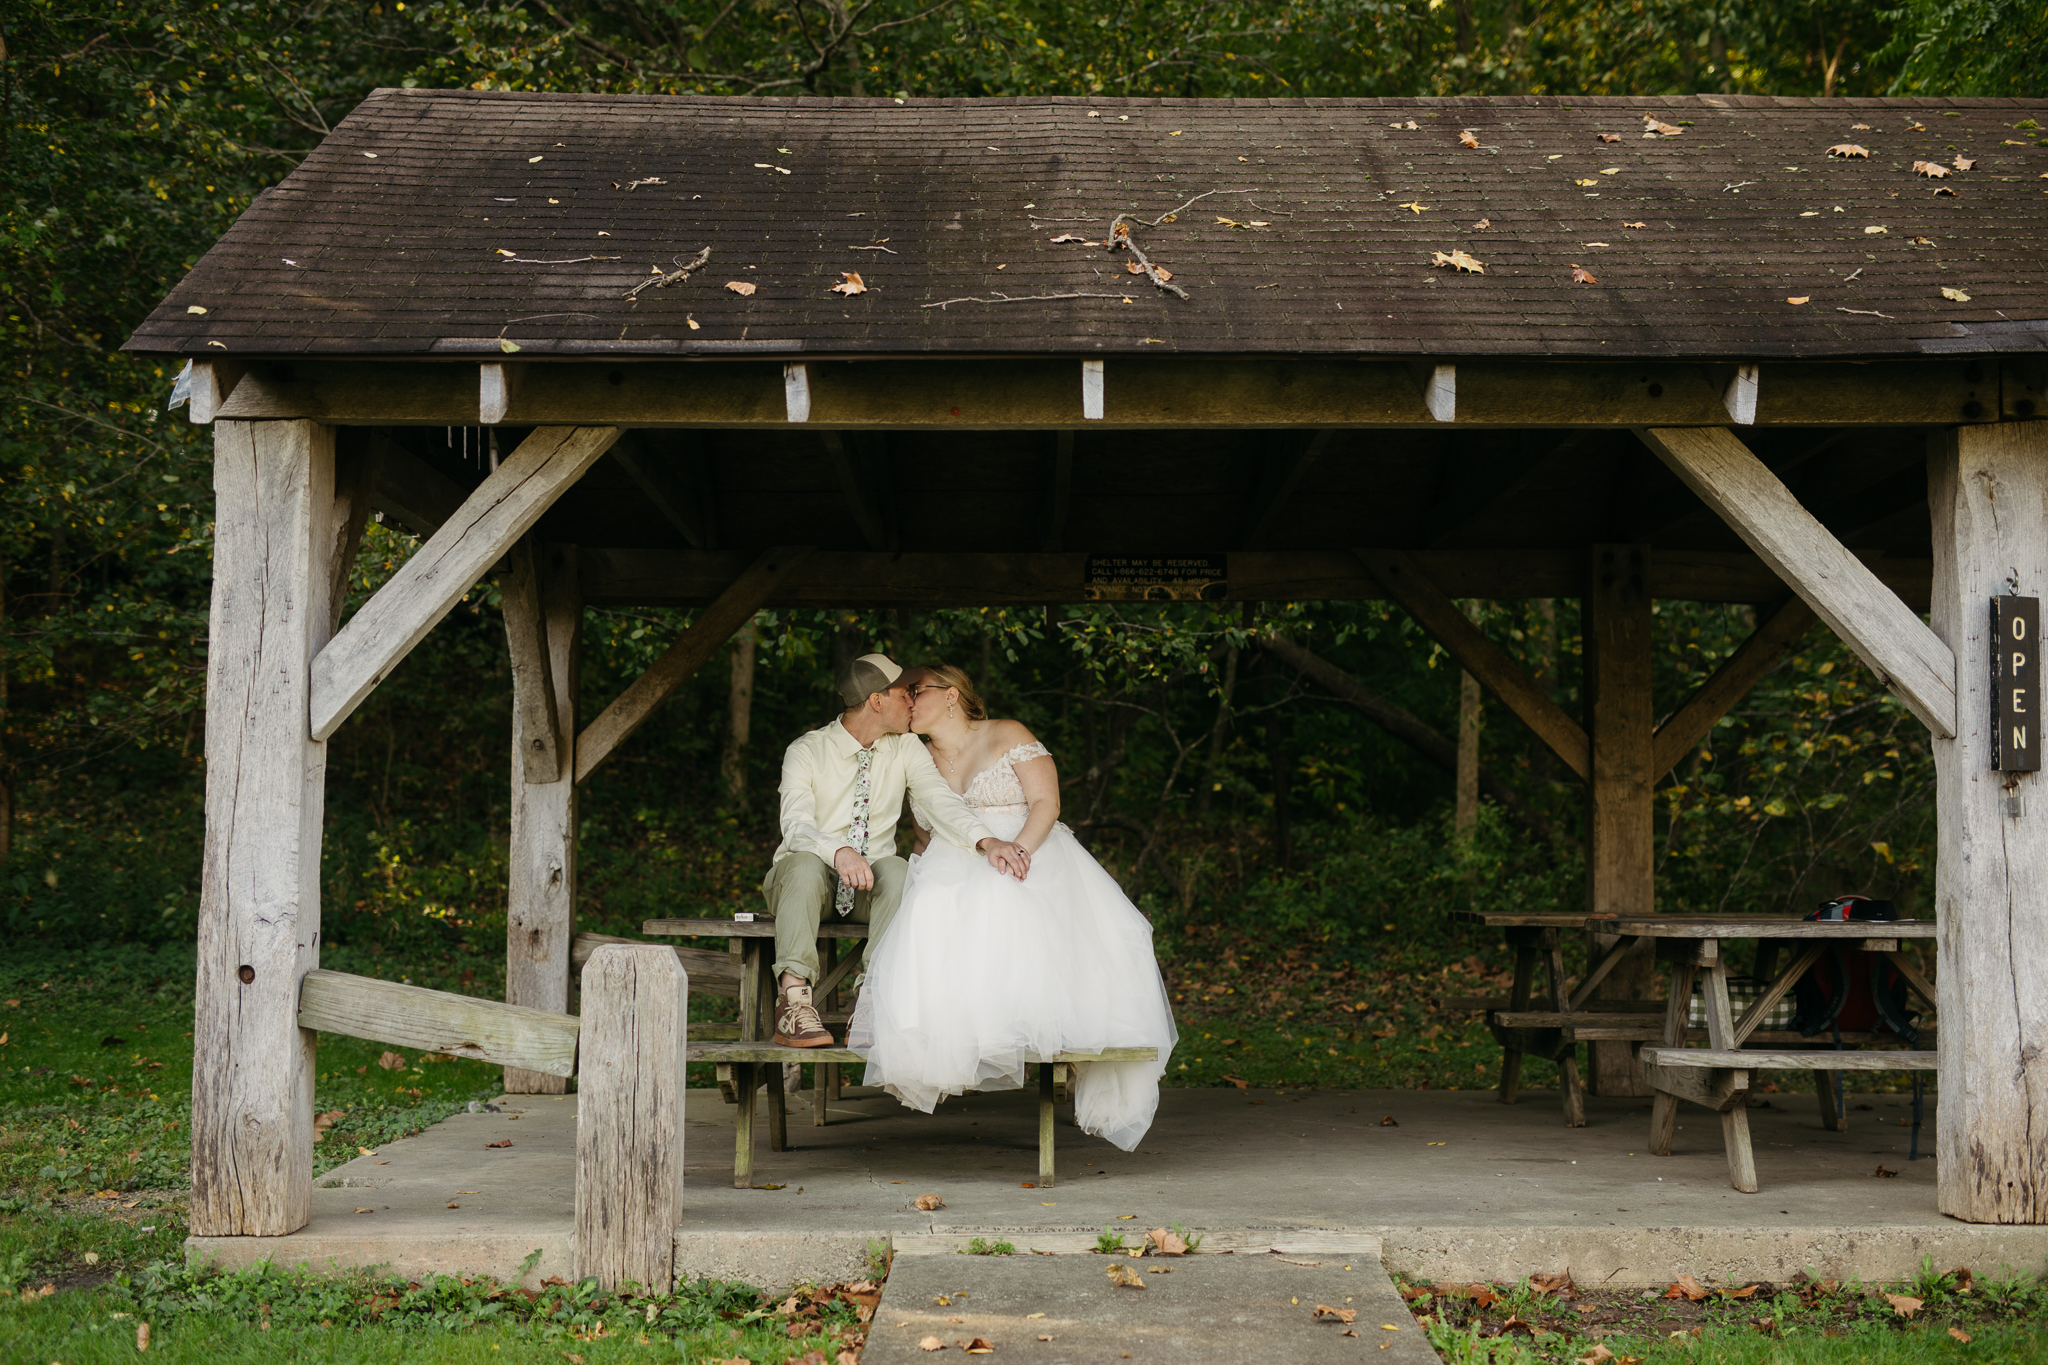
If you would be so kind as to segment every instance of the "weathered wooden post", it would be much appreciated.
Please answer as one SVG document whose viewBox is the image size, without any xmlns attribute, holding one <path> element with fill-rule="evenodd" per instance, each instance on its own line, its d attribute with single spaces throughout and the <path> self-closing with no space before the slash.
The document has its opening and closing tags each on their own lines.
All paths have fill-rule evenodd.
<svg viewBox="0 0 2048 1365">
<path fill-rule="evenodd" d="M 531 534 L 511 550 L 501 588 L 514 685 L 508 878 L 506 1003 L 561 1012 L 568 1012 L 576 884 L 577 805 L 574 756 L 582 613 L 574 546 L 539 545 Z M 508 1067 L 503 1080 L 508 1093 L 565 1093 L 567 1079 Z"/>
<path fill-rule="evenodd" d="M 1590 553 L 1584 603 L 1584 719 L 1591 750 L 1588 796 L 1588 909 L 1593 913 L 1642 915 L 1654 909 L 1654 808 L 1652 664 L 1652 601 L 1649 589 L 1649 547 L 1644 545 L 1595 545 Z M 1588 1069 L 1592 1092 L 1605 1096 L 1649 1094 L 1628 1042 L 1592 1042 Z M 1648 995 L 1653 965 L 1645 958 L 1619 965 L 1601 986 L 1596 998 L 1631 999 Z M 1593 935 L 1599 952 L 1618 941 L 1611 935 Z"/>
<path fill-rule="evenodd" d="M 330 594 L 337 535 L 333 429 L 306 420 L 214 423 L 215 537 L 207 687 L 206 814 L 198 937 L 192 1105 L 193 1156 L 190 1230 L 200 1236 L 283 1235 L 306 1225 L 311 1205 L 315 1034 L 298 1026 L 300 980 L 318 964 L 325 746 L 308 731 L 312 660 L 331 634 Z"/>
<path fill-rule="evenodd" d="M 1992 770 L 1997 712 L 1993 688 L 1992 598 L 2004 595 L 2041 596 L 2048 587 L 2048 421 L 1963 426 L 1935 436 L 1930 451 L 1929 502 L 1933 533 L 1932 626 L 1954 653 L 1957 698 L 1953 739 L 1934 737 L 1938 832 L 1936 879 L 1939 1015 L 1938 1208 L 1952 1217 L 1982 1223 L 2041 1224 L 2048 1218 L 2048 983 L 2048 801 L 2033 776 Z"/>
<path fill-rule="evenodd" d="M 628 1281 L 666 1293 L 675 1279 L 675 1235 L 681 1215 L 684 1178 L 685 1060 L 688 978 L 675 952 L 666 945 L 604 945 L 591 956 L 582 973 L 582 1028 L 579 1048 L 576 1201 L 576 1278 L 594 1277 L 610 1290 Z"/>
</svg>

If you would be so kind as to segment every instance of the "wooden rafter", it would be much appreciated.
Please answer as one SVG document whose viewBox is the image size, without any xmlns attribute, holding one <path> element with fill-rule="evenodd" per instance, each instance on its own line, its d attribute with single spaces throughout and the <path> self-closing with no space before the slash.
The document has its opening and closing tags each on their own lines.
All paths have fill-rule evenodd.
<svg viewBox="0 0 2048 1365">
<path fill-rule="evenodd" d="M 715 653 L 762 606 L 784 575 L 809 552 L 803 547 L 779 547 L 765 552 L 692 622 L 688 629 L 578 736 L 574 745 L 576 781 L 585 781 L 656 708 Z"/>
<path fill-rule="evenodd" d="M 606 427 L 538 428 L 467 498 L 453 518 L 436 531 L 318 655 L 312 667 L 311 727 L 314 739 L 326 740 L 374 688 L 533 524 L 613 443 L 619 431 Z"/>
<path fill-rule="evenodd" d="M 892 548 L 892 524 L 885 504 L 864 474 L 862 463 L 848 438 L 837 430 L 819 434 L 848 508 L 870 549 L 885 550 Z"/>
<path fill-rule="evenodd" d="M 1756 685 L 1801 638 L 1817 619 L 1811 608 L 1795 596 L 1764 621 L 1654 734 L 1653 780 L 1660 779 L 1709 734 L 1717 722 Z"/>
<path fill-rule="evenodd" d="M 1360 549 L 1353 552 L 1392 597 L 1469 673 L 1498 698 L 1583 780 L 1590 772 L 1590 746 L 1585 730 L 1562 711 L 1520 665 L 1473 624 L 1449 597 L 1434 584 L 1412 557 L 1399 551 Z"/>
<path fill-rule="evenodd" d="M 1429 548 L 1451 548 L 1473 527 L 1481 525 L 1490 515 L 1523 502 L 1530 492 L 1539 489 L 1566 466 L 1584 458 L 1574 453 L 1586 438 L 1583 432 L 1571 432 L 1532 460 L 1524 456 L 1511 462 L 1489 462 L 1475 484 L 1446 488 L 1422 521 Z"/>
<path fill-rule="evenodd" d="M 629 432 L 612 448 L 611 457 L 633 481 L 661 515 L 680 532 L 692 549 L 703 550 L 713 548 L 709 519 L 702 502 L 677 474 L 666 459 L 648 448 L 643 439 Z"/>
<path fill-rule="evenodd" d="M 1046 552 L 1056 552 L 1062 548 L 1071 501 L 1074 435 L 1072 431 L 1064 430 L 1056 432 L 1047 488 L 1040 516 L 1040 550 Z"/>
<path fill-rule="evenodd" d="M 1330 428 L 1316 432 L 1305 443 L 1296 436 L 1275 435 L 1272 439 L 1286 442 L 1286 446 L 1269 452 L 1262 461 L 1260 484 L 1239 541 L 1245 549 L 1265 548 L 1280 523 L 1283 510 L 1309 471 L 1327 451 L 1338 433 Z"/>
<path fill-rule="evenodd" d="M 1857 557 L 1845 548 L 1741 441 L 1723 428 L 1650 428 L 1640 433 L 1645 442 L 1831 627 L 1931 730 L 1944 739 L 1955 734 L 1957 688 L 1955 658 L 1949 647 Z"/>
</svg>

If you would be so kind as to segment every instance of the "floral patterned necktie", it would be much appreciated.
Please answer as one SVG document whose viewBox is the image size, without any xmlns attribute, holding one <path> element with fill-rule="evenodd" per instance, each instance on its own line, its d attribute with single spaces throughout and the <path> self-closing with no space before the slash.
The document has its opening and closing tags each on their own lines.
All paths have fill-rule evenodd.
<svg viewBox="0 0 2048 1365">
<path fill-rule="evenodd" d="M 866 856 L 871 785 L 872 748 L 861 748 L 857 755 L 857 771 L 852 814 L 849 827 L 848 844 L 862 857 Z M 837 889 L 834 902 L 835 912 L 841 917 L 849 915 L 854 906 L 855 890 L 842 880 Z"/>
</svg>

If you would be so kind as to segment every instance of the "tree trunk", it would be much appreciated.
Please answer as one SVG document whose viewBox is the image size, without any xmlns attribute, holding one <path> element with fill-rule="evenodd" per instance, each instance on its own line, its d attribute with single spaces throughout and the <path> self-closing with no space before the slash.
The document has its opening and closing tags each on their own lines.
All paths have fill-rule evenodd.
<svg viewBox="0 0 2048 1365">
<path fill-rule="evenodd" d="M 730 799 L 736 804 L 744 804 L 746 797 L 746 752 L 749 745 L 757 642 L 755 627 L 750 621 L 735 635 L 732 645 L 727 738 L 721 761 L 721 771 Z"/>
<path fill-rule="evenodd" d="M 1476 678 L 1460 670 L 1460 701 L 1458 713 L 1455 788 L 1454 827 L 1460 838 L 1469 835 L 1477 821 L 1479 793 L 1479 736 L 1481 713 L 1481 687 Z"/>
<path fill-rule="evenodd" d="M 1197 815 L 1206 817 L 1209 812 L 1214 791 L 1220 787 L 1221 759 L 1239 665 L 1239 650 L 1233 646 L 1227 651 L 1224 678 L 1216 716 L 1210 738 L 1209 751 L 1197 801 Z"/>
<path fill-rule="evenodd" d="M 1292 871 L 1291 826 L 1289 816 L 1290 792 L 1290 769 L 1285 753 L 1279 707 L 1273 706 L 1265 712 L 1264 723 L 1273 796 L 1272 838 L 1277 865 L 1282 872 Z M 1276 701 L 1285 684 L 1275 671 L 1268 669 L 1270 701 Z"/>
</svg>

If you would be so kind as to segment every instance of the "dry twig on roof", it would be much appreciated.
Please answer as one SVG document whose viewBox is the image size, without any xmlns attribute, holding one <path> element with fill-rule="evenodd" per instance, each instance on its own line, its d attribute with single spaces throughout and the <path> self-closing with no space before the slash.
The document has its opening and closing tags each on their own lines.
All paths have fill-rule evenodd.
<svg viewBox="0 0 2048 1365">
<path fill-rule="evenodd" d="M 1113 292 L 1085 291 L 1046 294 L 1027 296 L 1012 296 L 997 294 L 991 297 L 963 297 L 919 305 L 925 309 L 935 308 L 944 309 L 953 304 L 964 303 L 992 304 L 1060 300 L 1082 298 L 1104 298 L 1130 300 L 1128 293 Z"/>
<path fill-rule="evenodd" d="M 628 291 L 623 297 L 632 300 L 643 290 L 651 286 L 658 288 L 681 281 L 709 262 L 712 250 L 707 246 L 688 262 L 681 264 L 677 270 L 657 277 L 651 276 Z"/>
<path fill-rule="evenodd" d="M 589 255 L 584 257 L 553 260 L 545 259 L 514 257 L 501 258 L 503 263 L 517 263 L 559 265 L 582 263 L 596 261 L 613 261 L 622 259 L 618 256 L 607 256 Z"/>
<path fill-rule="evenodd" d="M 1157 227 L 1177 219 L 1178 215 L 1201 200 L 1216 194 L 1251 194 L 1259 191 L 1254 189 L 1228 191 L 1212 190 L 1197 194 L 1181 205 L 1150 220 L 1144 220 L 1130 214 L 1118 214 L 1111 222 L 1108 242 L 1111 250 L 1122 248 L 1130 250 L 1144 274 L 1159 288 L 1185 300 L 1191 297 L 1184 289 L 1172 283 L 1170 273 L 1153 263 L 1139 246 L 1131 234 L 1132 227 Z"/>
</svg>

